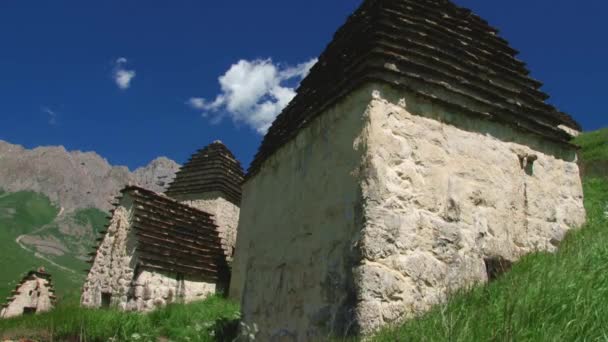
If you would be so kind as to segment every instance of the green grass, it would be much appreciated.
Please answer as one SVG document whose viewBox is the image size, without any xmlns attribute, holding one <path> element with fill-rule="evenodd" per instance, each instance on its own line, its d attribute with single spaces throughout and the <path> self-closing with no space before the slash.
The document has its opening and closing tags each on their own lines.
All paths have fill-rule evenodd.
<svg viewBox="0 0 608 342">
<path fill-rule="evenodd" d="M 93 227 L 95 234 L 96 234 L 103 230 L 108 221 L 106 213 L 98 209 L 94 208 L 89 208 L 76 211 L 74 215 L 74 221 L 81 226 L 85 226 L 89 225 Z"/>
<path fill-rule="evenodd" d="M 11 338 L 29 338 L 43 340 L 65 341 L 69 338 L 75 338 L 79 341 L 156 341 L 161 337 L 174 341 L 214 341 L 214 328 L 217 321 L 222 320 L 233 320 L 239 317 L 238 305 L 219 297 L 213 297 L 204 301 L 190 304 L 173 304 L 148 314 L 122 312 L 114 309 L 102 310 L 86 309 L 79 307 L 77 298 L 73 298 L 60 304 L 54 311 L 32 317 L 23 317 L 6 320 L 0 320 L 0 340 Z"/>
<path fill-rule="evenodd" d="M 0 215 L 0 226 L 13 233 L 25 234 L 53 221 L 58 213 L 58 209 L 52 205 L 49 199 L 44 196 L 31 192 L 19 192 L 17 193 L 7 194 L 0 199 L 0 209 L 4 209 L 3 214 Z"/>
<path fill-rule="evenodd" d="M 608 161 L 608 127 L 600 130 L 592 132 L 583 133 L 572 142 L 581 147 L 581 158 L 586 162 L 602 160 L 600 161 Z"/>
</svg>

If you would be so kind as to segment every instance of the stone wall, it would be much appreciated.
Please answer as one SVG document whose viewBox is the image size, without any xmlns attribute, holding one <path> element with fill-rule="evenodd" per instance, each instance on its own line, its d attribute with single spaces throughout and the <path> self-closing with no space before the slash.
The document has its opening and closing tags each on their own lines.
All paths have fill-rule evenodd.
<svg viewBox="0 0 608 342">
<path fill-rule="evenodd" d="M 363 115 L 367 104 L 359 92 L 350 96 L 341 104 L 325 113 L 299 134 L 296 139 L 283 147 L 267 161 L 259 173 L 244 184 L 237 246 L 233 268 L 230 296 L 241 299 L 241 308 L 245 322 L 257 324 L 260 328 L 260 339 L 266 341 L 274 339 L 323 340 L 331 333 L 339 334 L 353 327 L 355 296 L 351 271 L 357 259 L 355 247 L 362 227 L 359 173 L 365 147 L 361 135 L 365 122 Z"/>
<path fill-rule="evenodd" d="M 84 284 L 81 302 L 83 306 L 96 308 L 102 306 L 102 293 L 111 294 L 111 305 L 126 309 L 127 296 L 134 273 L 136 261 L 133 257 L 136 244 L 131 227 L 133 200 L 126 194 L 116 209 L 95 257 L 94 262 Z"/>
<path fill-rule="evenodd" d="M 245 183 L 230 295 L 240 299 L 245 323 L 259 325 L 261 339 L 303 341 L 323 339 L 330 334 L 369 332 L 380 326 L 413 317 L 445 299 L 451 291 L 487 281 L 486 259 L 514 261 L 530 251 L 554 251 L 568 229 L 580 226 L 585 220 L 575 149 L 540 139 L 503 125 L 462 115 L 394 91 L 388 86 L 368 85 L 348 96 L 319 116 L 263 164 L 260 171 Z"/>
<path fill-rule="evenodd" d="M 209 193 L 190 195 L 192 194 L 174 196 L 174 199 L 184 204 L 206 212 L 213 215 L 216 223 L 218 226 L 218 231 L 225 251 L 227 256 L 227 260 L 231 261 L 236 241 L 238 221 L 239 221 L 239 207 L 227 200 L 221 192 L 211 192 Z"/>
<path fill-rule="evenodd" d="M 193 301 L 202 300 L 215 293 L 217 285 L 204 282 L 194 277 L 188 276 L 181 278 L 179 275 L 162 272 L 143 270 L 136 277 L 133 281 L 132 286 L 126 307 L 127 310 L 140 311 L 150 311 L 173 302 L 187 303 Z"/>
<path fill-rule="evenodd" d="M 391 88 L 379 86 L 368 108 L 370 120 L 365 178 L 363 185 L 365 226 L 360 246 L 362 262 L 354 273 L 358 296 L 357 321 L 363 332 L 419 314 L 445 299 L 451 291 L 487 281 L 486 261 L 492 259 L 515 261 L 525 254 L 537 251 L 555 251 L 567 231 L 584 223 L 583 193 L 574 148 L 568 148 L 521 134 L 508 127 L 459 115 L 395 92 Z"/>
<path fill-rule="evenodd" d="M 46 279 L 33 276 L 33 279 L 25 281 L 19 288 L 8 306 L 0 311 L 0 318 L 7 318 L 20 316 L 24 314 L 24 309 L 28 308 L 33 310 L 33 313 L 40 313 L 52 310 L 53 306 L 53 302 L 51 298 L 52 294 L 50 291 L 51 288 L 48 280 Z"/>
</svg>

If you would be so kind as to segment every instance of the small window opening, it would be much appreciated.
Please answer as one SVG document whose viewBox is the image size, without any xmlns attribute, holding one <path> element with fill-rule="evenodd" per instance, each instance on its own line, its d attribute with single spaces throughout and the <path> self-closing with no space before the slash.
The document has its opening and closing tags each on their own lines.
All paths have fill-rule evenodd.
<svg viewBox="0 0 608 342">
<path fill-rule="evenodd" d="M 24 307 L 23 312 L 24 315 L 32 315 L 36 313 L 36 308 L 34 307 Z"/>
<path fill-rule="evenodd" d="M 534 175 L 534 163 L 536 160 L 536 158 L 528 157 L 527 162 L 525 169 L 526 174 L 530 176 Z"/>
<path fill-rule="evenodd" d="M 111 304 L 111 301 L 112 297 L 111 293 L 102 293 L 101 298 L 101 304 L 102 308 L 109 308 Z"/>
<path fill-rule="evenodd" d="M 510 270 L 512 266 L 512 262 L 501 257 L 492 257 L 484 259 L 487 274 L 488 278 L 488 281 L 493 281 L 497 279 L 502 275 Z"/>
<path fill-rule="evenodd" d="M 535 162 L 538 158 L 538 156 L 533 154 L 529 154 L 531 155 L 519 156 L 520 163 L 523 170 L 524 169 L 525 173 L 530 176 L 534 175 L 534 166 Z"/>
<path fill-rule="evenodd" d="M 32 295 L 33 291 L 34 290 L 30 290 L 29 293 L 30 297 Z"/>
</svg>

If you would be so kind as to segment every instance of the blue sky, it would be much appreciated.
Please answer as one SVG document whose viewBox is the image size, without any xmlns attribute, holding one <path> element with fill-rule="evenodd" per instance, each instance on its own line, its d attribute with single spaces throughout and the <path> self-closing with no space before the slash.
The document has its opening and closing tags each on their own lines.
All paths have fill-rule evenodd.
<svg viewBox="0 0 608 342">
<path fill-rule="evenodd" d="M 195 150 L 217 139 L 223 140 L 246 166 L 250 162 L 261 140 L 260 132 L 289 97 L 311 61 L 320 54 L 336 30 L 359 4 L 361 0 L 254 1 L 148 0 L 144 1 L 2 0 L 0 4 L 0 139 L 30 147 L 45 145 L 64 145 L 67 149 L 94 150 L 111 162 L 135 168 L 162 154 L 182 163 Z M 532 76 L 544 82 L 544 90 L 551 95 L 550 102 L 572 115 L 588 130 L 608 126 L 608 111 L 603 107 L 606 89 L 608 51 L 606 14 L 608 10 L 608 1 L 582 0 L 575 5 L 567 0 L 513 0 L 509 1 L 457 0 L 459 4 L 472 9 L 498 28 L 532 70 Z M 232 93 L 243 82 L 255 88 L 245 95 Z M 256 93 L 256 85 L 270 91 L 270 95 Z M 217 78 L 225 76 L 221 85 Z M 255 104 L 246 97 L 253 96 Z"/>
</svg>

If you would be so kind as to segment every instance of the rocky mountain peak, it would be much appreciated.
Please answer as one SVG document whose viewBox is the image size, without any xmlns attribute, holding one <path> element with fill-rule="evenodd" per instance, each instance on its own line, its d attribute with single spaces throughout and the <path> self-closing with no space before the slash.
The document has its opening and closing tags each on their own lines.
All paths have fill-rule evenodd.
<svg viewBox="0 0 608 342">
<path fill-rule="evenodd" d="M 104 158 L 94 152 L 68 151 L 62 146 L 40 147 L 29 149 L 0 140 L 0 188 L 10 192 L 29 190 L 45 194 L 55 203 L 63 207 L 67 211 L 72 211 L 76 209 L 92 207 L 108 211 L 112 200 L 125 185 L 130 184 L 137 185 L 158 192 L 164 191 L 166 186 L 172 181 L 179 168 L 179 164 L 165 157 L 156 158 L 151 163 L 132 172 L 126 166 L 113 166 Z"/>
</svg>

